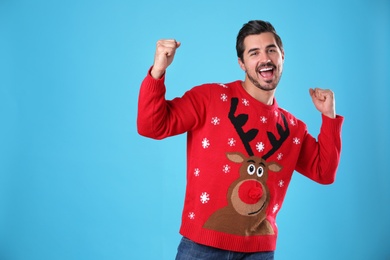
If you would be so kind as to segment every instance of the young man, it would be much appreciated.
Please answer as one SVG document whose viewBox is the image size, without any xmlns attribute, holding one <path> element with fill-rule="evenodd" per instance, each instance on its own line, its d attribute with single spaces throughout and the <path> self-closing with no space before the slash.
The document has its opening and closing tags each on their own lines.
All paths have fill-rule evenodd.
<svg viewBox="0 0 390 260">
<path fill-rule="evenodd" d="M 162 40 L 158 41 L 153 65 L 143 82 L 140 89 L 137 121 L 139 133 L 144 136 L 159 139 L 187 132 L 187 185 L 180 232 L 183 236 L 176 259 L 273 259 L 278 231 L 275 219 L 281 207 L 294 170 L 321 184 L 329 184 L 334 181 L 341 151 L 341 129 L 343 117 L 336 115 L 334 95 L 332 91 L 315 88 L 309 90 L 314 105 L 322 114 L 322 126 L 317 140 L 308 133 L 306 125 L 287 111 L 279 107 L 274 97 L 275 91 L 283 71 L 284 53 L 282 42 L 271 24 L 264 21 L 256 20 L 244 24 L 237 37 L 236 46 L 239 64 L 246 75 L 244 81 L 237 81 L 225 84 L 204 84 L 187 91 L 182 97 L 171 100 L 165 100 L 164 76 L 167 68 L 172 62 L 180 43 L 173 40 Z"/>
</svg>

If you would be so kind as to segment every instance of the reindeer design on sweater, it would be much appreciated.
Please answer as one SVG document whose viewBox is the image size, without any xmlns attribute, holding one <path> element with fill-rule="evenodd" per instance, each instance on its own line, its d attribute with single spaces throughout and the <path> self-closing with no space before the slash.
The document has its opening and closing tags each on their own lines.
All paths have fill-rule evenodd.
<svg viewBox="0 0 390 260">
<path fill-rule="evenodd" d="M 278 140 L 273 133 L 267 131 L 267 136 L 272 146 L 271 150 L 261 157 L 255 156 L 250 146 L 250 142 L 255 138 L 258 133 L 258 129 L 251 129 L 246 132 L 242 129 L 248 119 L 248 114 L 241 114 L 235 115 L 238 104 L 238 98 L 232 98 L 228 117 L 235 128 L 248 154 L 248 157 L 238 152 L 230 152 L 226 154 L 227 158 L 232 162 L 241 164 L 239 171 L 240 175 L 229 187 L 227 195 L 228 205 L 214 212 L 204 224 L 204 228 L 232 234 L 245 236 L 252 235 L 261 235 L 274 234 L 274 230 L 266 218 L 266 212 L 270 199 L 270 194 L 266 182 L 268 178 L 268 171 L 275 172 L 279 172 L 283 167 L 275 162 L 267 162 L 266 160 L 277 151 L 288 137 L 290 132 L 288 126 L 285 116 L 281 113 L 285 130 L 280 124 L 276 124 L 277 130 L 280 137 Z"/>
</svg>

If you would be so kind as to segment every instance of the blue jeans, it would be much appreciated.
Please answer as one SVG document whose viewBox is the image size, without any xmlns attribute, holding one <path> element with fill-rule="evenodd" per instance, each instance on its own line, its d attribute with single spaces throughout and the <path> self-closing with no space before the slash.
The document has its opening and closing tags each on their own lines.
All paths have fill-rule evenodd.
<svg viewBox="0 0 390 260">
<path fill-rule="evenodd" d="M 236 260 L 240 259 L 251 260 L 274 260 L 274 251 L 267 252 L 245 253 L 233 252 L 198 244 L 184 237 L 183 237 L 178 247 L 178 252 L 176 256 L 176 260 L 229 260 Z"/>
</svg>

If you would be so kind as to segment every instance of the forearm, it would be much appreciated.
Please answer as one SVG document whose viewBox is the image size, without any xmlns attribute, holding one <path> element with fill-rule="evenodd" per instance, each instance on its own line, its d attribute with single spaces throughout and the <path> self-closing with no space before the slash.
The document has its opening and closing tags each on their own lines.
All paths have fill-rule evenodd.
<svg viewBox="0 0 390 260">
<path fill-rule="evenodd" d="M 164 82 L 164 76 L 160 79 L 155 79 L 150 75 L 150 71 L 142 83 L 139 95 L 138 106 L 137 128 L 140 135 L 156 139 L 162 139 L 166 137 L 181 134 L 190 130 L 198 124 L 200 123 L 203 118 L 204 108 L 206 107 L 203 102 L 208 99 L 205 96 L 202 88 L 195 88 L 185 93 L 182 97 L 171 100 L 165 100 L 165 94 L 166 90 Z"/>
<path fill-rule="evenodd" d="M 318 139 L 318 141 L 313 137 L 308 134 L 307 135 L 304 141 L 298 161 L 296 170 L 311 179 L 322 184 L 330 184 L 334 182 L 340 158 L 341 150 L 341 129 L 344 117 L 338 116 L 334 119 L 329 118 L 323 115 L 322 118 L 323 121 Z"/>
<path fill-rule="evenodd" d="M 137 129 L 139 134 L 151 138 L 162 139 L 157 132 L 157 127 L 159 119 L 164 118 L 165 102 L 165 93 L 166 91 L 164 83 L 165 78 L 163 77 L 157 80 L 151 77 L 149 69 L 148 74 L 142 82 L 139 94 L 138 101 Z"/>
</svg>

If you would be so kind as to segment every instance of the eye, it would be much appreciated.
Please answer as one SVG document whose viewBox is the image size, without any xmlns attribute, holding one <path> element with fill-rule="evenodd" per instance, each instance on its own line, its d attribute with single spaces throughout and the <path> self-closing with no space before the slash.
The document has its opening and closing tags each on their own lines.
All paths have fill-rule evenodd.
<svg viewBox="0 0 390 260">
<path fill-rule="evenodd" d="M 247 169 L 247 171 L 249 175 L 253 175 L 255 173 L 256 169 L 257 168 L 253 165 L 255 164 L 250 164 Z"/>
<path fill-rule="evenodd" d="M 262 177 L 264 172 L 264 169 L 261 165 L 258 169 L 257 167 L 257 175 L 258 177 Z"/>
<path fill-rule="evenodd" d="M 251 56 L 255 56 L 259 53 L 256 51 L 255 52 L 251 52 L 250 55 Z"/>
</svg>

